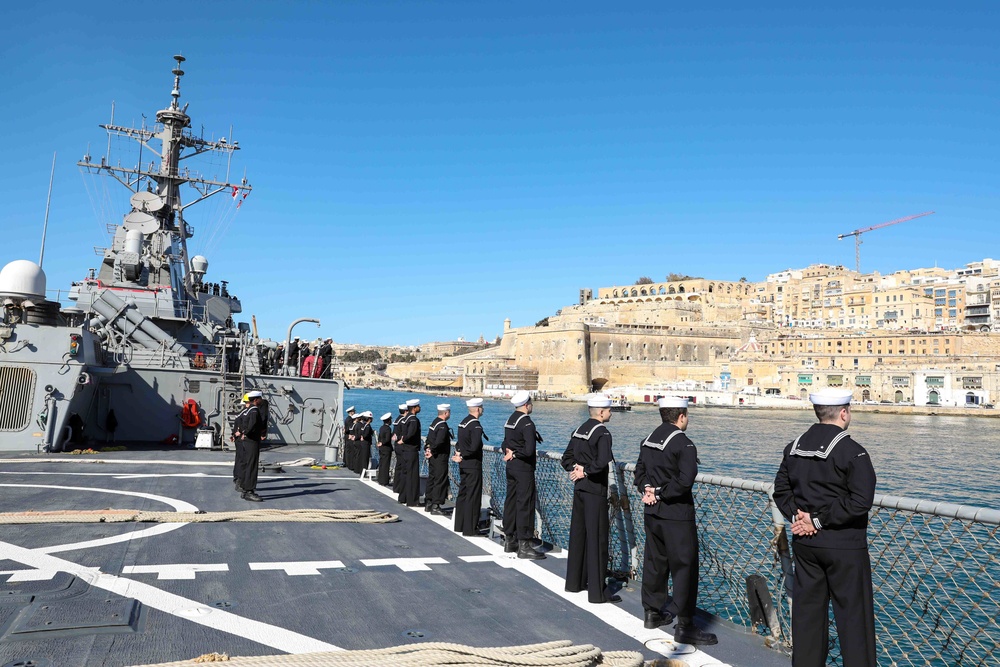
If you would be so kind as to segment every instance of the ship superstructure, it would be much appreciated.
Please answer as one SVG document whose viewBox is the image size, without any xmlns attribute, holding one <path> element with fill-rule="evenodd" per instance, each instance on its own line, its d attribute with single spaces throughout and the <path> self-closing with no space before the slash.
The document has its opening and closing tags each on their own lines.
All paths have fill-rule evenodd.
<svg viewBox="0 0 1000 667">
<path fill-rule="evenodd" d="M 153 127 L 102 126 L 110 136 L 138 142 L 141 156 L 153 154 L 155 159 L 130 166 L 112 163 L 108 155 L 95 162 L 88 153 L 78 164 L 86 172 L 113 178 L 129 191 L 130 210 L 116 226 L 110 246 L 102 250 L 101 266 L 72 286 L 68 297 L 76 306 L 64 309 L 45 298 L 45 277 L 40 267 L 22 259 L 10 264 L 0 274 L 0 298 L 4 306 L 0 337 L 0 407 L 0 449 L 63 448 L 68 443 L 141 442 L 191 444 L 208 431 L 215 446 L 226 444 L 230 420 L 239 409 L 241 396 L 249 389 L 261 389 L 270 404 L 271 438 L 289 443 L 336 444 L 343 384 L 334 380 L 262 375 L 260 361 L 264 345 L 246 324 L 233 321 L 243 308 L 226 281 L 207 282 L 208 260 L 200 255 L 189 255 L 188 242 L 195 232 L 186 215 L 188 208 L 217 195 L 247 196 L 253 187 L 245 180 L 229 182 L 228 165 L 239 144 L 230 138 L 209 139 L 193 134 L 186 104 L 180 105 L 183 56 L 175 56 L 170 105 L 157 112 Z M 223 157 L 228 166 L 225 179 L 205 178 L 186 161 L 208 153 Z M 183 201 L 182 192 L 195 192 L 190 201 Z"/>
</svg>

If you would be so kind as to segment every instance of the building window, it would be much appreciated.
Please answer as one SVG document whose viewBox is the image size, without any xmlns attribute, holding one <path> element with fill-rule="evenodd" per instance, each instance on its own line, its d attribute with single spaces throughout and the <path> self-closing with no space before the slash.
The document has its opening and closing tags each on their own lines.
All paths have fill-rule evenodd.
<svg viewBox="0 0 1000 667">
<path fill-rule="evenodd" d="M 982 389 L 982 377 L 962 377 L 962 385 L 963 389 Z"/>
</svg>

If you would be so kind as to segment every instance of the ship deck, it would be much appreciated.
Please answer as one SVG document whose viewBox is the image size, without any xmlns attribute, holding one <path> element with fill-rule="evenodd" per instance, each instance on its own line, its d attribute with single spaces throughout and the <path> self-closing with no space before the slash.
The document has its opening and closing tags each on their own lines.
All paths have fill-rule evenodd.
<svg viewBox="0 0 1000 667">
<path fill-rule="evenodd" d="M 387 490 L 341 469 L 286 468 L 285 473 L 261 474 L 258 490 L 265 503 L 247 503 L 232 489 L 231 453 L 188 450 L 133 450 L 88 456 L 9 454 L 0 463 L 0 494 L 3 511 L 90 510 L 112 507 L 155 511 L 281 509 L 374 509 L 399 514 L 399 522 L 383 524 L 286 522 L 155 524 L 113 523 L 4 525 L 0 546 L 0 665 L 29 660 L 38 666 L 120 666 L 193 658 L 202 654 L 261 655 L 343 649 L 371 649 L 431 640 L 479 646 L 503 646 L 566 639 L 608 650 L 640 650 L 648 660 L 666 656 L 684 659 L 689 665 L 788 666 L 789 657 L 763 647 L 763 638 L 707 615 L 698 622 L 719 635 L 719 644 L 700 650 L 672 643 L 671 628 L 643 629 L 639 587 L 621 589 L 622 604 L 590 605 L 584 593 L 564 593 L 565 559 L 557 552 L 538 562 L 518 561 L 487 537 L 467 538 L 450 531 L 450 519 L 399 505 Z M 262 461 L 288 461 L 304 456 L 322 458 L 322 448 L 283 446 L 262 454 Z"/>
</svg>

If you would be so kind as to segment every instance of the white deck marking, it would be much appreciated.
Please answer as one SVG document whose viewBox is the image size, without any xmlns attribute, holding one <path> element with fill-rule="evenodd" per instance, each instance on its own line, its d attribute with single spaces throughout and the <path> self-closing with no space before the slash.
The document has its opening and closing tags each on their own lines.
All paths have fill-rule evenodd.
<svg viewBox="0 0 1000 667">
<path fill-rule="evenodd" d="M 135 599 L 150 607 L 210 628 L 244 638 L 286 653 L 297 653 L 344 650 L 339 647 L 289 630 L 213 608 L 137 581 L 104 573 L 97 568 L 85 567 L 53 556 L 5 542 L 0 542 L 0 558 L 18 562 L 41 570 L 67 572 L 82 579 L 91 585 L 126 597 Z"/>
<path fill-rule="evenodd" d="M 612 604 L 589 604 L 586 592 L 568 593 L 564 591 L 565 580 L 530 561 L 510 557 L 504 553 L 502 545 L 481 537 L 466 537 L 453 531 L 452 520 L 446 517 L 438 517 L 422 511 L 413 511 L 414 515 L 423 517 L 443 527 L 457 537 L 491 554 L 499 565 L 516 570 L 579 608 L 592 614 L 612 628 L 617 630 L 643 644 L 649 649 L 668 657 L 682 658 L 692 667 L 729 667 L 699 649 L 685 645 L 673 643 L 673 636 L 659 629 L 649 630 L 644 628 L 643 620 Z M 390 489 L 366 480 L 358 480 L 388 497 L 397 496 Z"/>
<path fill-rule="evenodd" d="M 12 575 L 7 579 L 7 583 L 11 583 L 31 581 L 47 581 L 52 579 L 59 572 L 55 570 L 28 569 L 16 570 L 0 571 L 0 575 Z"/>
<path fill-rule="evenodd" d="M 287 576 L 299 576 L 320 575 L 320 569 L 344 568 L 344 563 L 338 560 L 332 560 L 330 561 L 310 561 L 288 562 L 267 562 L 247 563 L 250 569 L 256 571 L 266 571 L 283 570 Z"/>
<path fill-rule="evenodd" d="M 392 566 L 396 566 L 404 572 L 427 571 L 431 571 L 429 564 L 445 564 L 449 563 L 445 559 L 436 557 L 416 557 L 412 558 L 362 559 L 361 563 L 368 567 Z"/>
<path fill-rule="evenodd" d="M 121 569 L 123 574 L 157 574 L 157 580 L 195 580 L 197 572 L 229 572 L 228 564 L 170 564 L 125 566 Z"/>
</svg>

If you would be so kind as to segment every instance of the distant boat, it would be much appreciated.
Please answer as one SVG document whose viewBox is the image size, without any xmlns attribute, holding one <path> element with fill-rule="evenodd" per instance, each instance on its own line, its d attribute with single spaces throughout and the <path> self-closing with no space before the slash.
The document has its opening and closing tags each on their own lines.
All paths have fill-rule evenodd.
<svg viewBox="0 0 1000 667">
<path fill-rule="evenodd" d="M 631 411 L 632 407 L 628 400 L 624 398 L 619 399 L 612 399 L 611 412 L 624 412 Z"/>
</svg>

